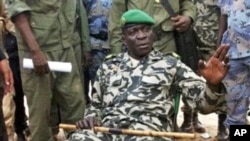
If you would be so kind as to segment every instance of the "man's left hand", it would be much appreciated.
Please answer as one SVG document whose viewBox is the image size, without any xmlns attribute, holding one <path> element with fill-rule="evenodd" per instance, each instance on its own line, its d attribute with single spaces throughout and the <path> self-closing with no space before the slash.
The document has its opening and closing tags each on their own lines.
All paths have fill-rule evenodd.
<svg viewBox="0 0 250 141">
<path fill-rule="evenodd" d="M 0 61 L 0 73 L 3 77 L 4 81 L 4 94 L 6 94 L 12 92 L 14 85 L 14 80 L 13 75 L 8 62 L 5 58 L 4 60 Z"/>
<path fill-rule="evenodd" d="M 226 75 L 229 69 L 229 58 L 226 56 L 229 49 L 229 45 L 224 44 L 217 48 L 212 57 L 206 62 L 200 60 L 199 65 L 199 71 L 198 69 L 199 74 L 203 76 L 207 81 L 210 84 L 214 85 L 218 85 L 223 79 Z"/>
<path fill-rule="evenodd" d="M 85 52 L 83 56 L 84 57 L 83 60 L 84 60 L 82 65 L 83 65 L 84 70 L 85 69 L 87 68 L 91 65 L 92 59 L 91 52 Z"/>
<path fill-rule="evenodd" d="M 172 17 L 171 19 L 173 22 L 174 28 L 179 32 L 183 32 L 187 30 L 190 26 L 192 22 L 191 18 L 189 16 L 179 15 L 175 16 L 177 17 Z"/>
</svg>

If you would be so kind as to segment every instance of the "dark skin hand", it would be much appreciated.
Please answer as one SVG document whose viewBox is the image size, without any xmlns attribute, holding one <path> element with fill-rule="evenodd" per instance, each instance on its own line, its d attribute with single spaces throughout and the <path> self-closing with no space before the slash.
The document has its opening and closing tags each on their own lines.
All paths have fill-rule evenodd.
<svg viewBox="0 0 250 141">
<path fill-rule="evenodd" d="M 102 124 L 101 125 L 101 120 L 99 118 L 95 117 L 88 117 L 84 118 L 84 119 L 77 122 L 76 124 L 76 128 L 79 129 L 91 129 L 95 126 L 101 126 Z"/>
<path fill-rule="evenodd" d="M 84 57 L 83 60 L 84 60 L 82 65 L 84 69 L 88 68 L 91 64 L 92 60 L 91 52 L 85 52 L 83 56 Z"/>
<path fill-rule="evenodd" d="M 176 17 L 172 17 L 171 19 L 173 23 L 174 28 L 179 32 L 183 32 L 187 30 L 190 26 L 192 22 L 191 18 L 189 16 L 177 15 Z"/>
<path fill-rule="evenodd" d="M 212 57 L 207 61 L 209 62 L 201 61 L 200 59 L 199 64 L 199 71 L 198 71 L 200 75 L 201 75 L 206 79 L 208 83 L 212 85 L 216 85 L 220 84 L 223 79 L 226 75 L 230 67 L 229 64 L 229 59 L 226 55 L 229 49 L 229 45 L 224 44 L 220 46 L 219 46 L 216 50 Z"/>
<path fill-rule="evenodd" d="M 6 94 L 12 92 L 14 84 L 14 81 L 12 72 L 9 66 L 9 64 L 7 60 L 5 59 L 3 60 L 1 60 L 0 63 L 0 73 L 3 77 L 4 83 L 4 94 Z"/>
</svg>

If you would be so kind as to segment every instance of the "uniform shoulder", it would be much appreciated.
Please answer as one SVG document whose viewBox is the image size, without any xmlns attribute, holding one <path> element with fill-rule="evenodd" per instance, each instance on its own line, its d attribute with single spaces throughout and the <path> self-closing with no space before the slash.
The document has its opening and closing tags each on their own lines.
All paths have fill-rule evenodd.
<svg viewBox="0 0 250 141">
<path fill-rule="evenodd" d="M 174 58 L 178 60 L 180 60 L 180 56 L 176 53 L 174 52 L 170 52 L 165 55 L 167 57 L 169 57 L 169 56 Z"/>
<path fill-rule="evenodd" d="M 104 61 L 108 61 L 112 59 L 116 58 L 117 54 L 108 54 L 104 59 Z"/>
</svg>

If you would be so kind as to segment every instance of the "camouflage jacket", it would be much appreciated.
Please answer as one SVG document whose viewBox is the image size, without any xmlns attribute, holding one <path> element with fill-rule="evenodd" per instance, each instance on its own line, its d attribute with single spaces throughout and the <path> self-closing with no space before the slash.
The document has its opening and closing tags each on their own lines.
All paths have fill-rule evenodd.
<svg viewBox="0 0 250 141">
<path fill-rule="evenodd" d="M 99 38 L 98 37 L 107 35 L 106 36 L 106 38 L 107 38 L 108 30 L 109 12 L 112 6 L 112 0 L 82 0 L 85 5 L 88 17 L 89 26 L 90 36 L 91 49 L 94 49 L 101 50 L 102 48 L 109 49 L 109 47 L 107 39 L 105 39 Z"/>
<path fill-rule="evenodd" d="M 174 112 L 173 99 L 175 93 L 171 93 L 171 89 L 174 87 L 180 89 L 183 96 L 187 99 L 189 108 L 197 109 L 197 96 L 204 92 L 206 85 L 205 80 L 197 75 L 189 68 L 174 57 L 170 55 L 163 57 L 162 53 L 153 50 L 147 57 L 139 61 L 133 59 L 126 53 L 122 53 L 104 62 L 97 72 L 97 75 L 93 90 L 97 92 L 92 95 L 92 105 L 86 110 L 85 115 L 86 117 L 91 116 L 96 116 L 101 118 L 104 126 L 111 127 L 152 130 L 159 131 L 172 131 L 173 125 L 171 118 Z"/>
<path fill-rule="evenodd" d="M 219 26 L 219 23 L 220 9 L 217 5 L 217 1 L 219 0 L 193 0 L 195 3 L 197 10 L 197 15 L 196 19 L 194 23 L 194 28 L 201 42 L 202 43 L 198 46 L 205 48 L 205 47 L 212 48 L 210 47 L 215 47 L 217 39 L 217 34 Z"/>
</svg>

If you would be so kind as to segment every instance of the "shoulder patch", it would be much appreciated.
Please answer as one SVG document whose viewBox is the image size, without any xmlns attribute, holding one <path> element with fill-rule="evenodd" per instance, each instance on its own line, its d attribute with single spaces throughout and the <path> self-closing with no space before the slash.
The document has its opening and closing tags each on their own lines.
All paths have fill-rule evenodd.
<svg viewBox="0 0 250 141">
<path fill-rule="evenodd" d="M 166 54 L 169 55 L 179 60 L 180 60 L 180 56 L 176 53 L 174 52 L 170 52 Z"/>
<path fill-rule="evenodd" d="M 118 55 L 116 54 L 111 54 L 107 55 L 104 59 L 104 61 L 106 61 L 116 57 Z"/>
</svg>

